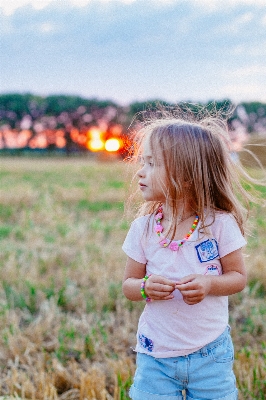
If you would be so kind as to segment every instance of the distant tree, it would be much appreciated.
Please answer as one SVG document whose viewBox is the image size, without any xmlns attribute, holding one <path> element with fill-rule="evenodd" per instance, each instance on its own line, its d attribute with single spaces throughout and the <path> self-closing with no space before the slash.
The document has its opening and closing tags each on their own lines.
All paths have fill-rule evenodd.
<svg viewBox="0 0 266 400">
<path fill-rule="evenodd" d="M 243 102 L 234 107 L 230 100 L 210 101 L 206 103 L 184 102 L 174 104 L 157 99 L 140 102 L 135 102 L 123 107 L 110 100 L 87 99 L 79 96 L 59 95 L 52 95 L 44 97 L 28 93 L 24 94 L 12 93 L 0 95 L 0 131 L 11 129 L 13 137 L 22 130 L 32 133 L 28 138 L 28 144 L 32 143 L 32 140 L 39 143 L 41 131 L 46 132 L 49 137 L 47 141 L 49 150 L 56 147 L 56 137 L 51 137 L 59 130 L 59 135 L 64 136 L 65 144 L 65 150 L 67 154 L 82 149 L 86 144 L 86 137 L 88 130 L 92 127 L 97 126 L 104 130 L 107 135 L 118 125 L 123 127 L 123 131 L 126 136 L 132 128 L 152 114 L 162 115 L 164 109 L 172 111 L 178 107 L 180 112 L 190 110 L 192 114 L 199 115 L 207 110 L 211 113 L 217 112 L 228 117 L 229 130 L 235 131 L 241 127 L 241 131 L 262 133 L 266 133 L 266 104 L 258 102 Z M 2 146 L 6 144 L 6 138 L 2 134 Z M 77 132 L 81 134 L 77 139 Z"/>
<path fill-rule="evenodd" d="M 120 117 L 122 121 L 121 114 L 123 114 L 122 108 L 113 102 L 108 100 L 86 99 L 78 96 L 54 95 L 45 97 L 37 96 L 30 94 L 7 94 L 5 95 L 0 95 L 0 130 L 2 125 L 9 129 L 19 131 L 25 127 L 31 130 L 32 134 L 28 142 L 37 137 L 40 130 L 52 130 L 61 129 L 65 132 L 66 152 L 68 154 L 81 148 L 77 143 L 73 143 L 71 131 L 74 127 L 80 130 L 88 129 L 92 126 L 98 125 L 102 121 L 113 122 Z M 52 150 L 55 146 L 55 142 L 48 142 L 48 148 Z M 5 141 L 3 137 L 3 143 L 5 146 Z"/>
<path fill-rule="evenodd" d="M 238 105 L 238 108 L 242 108 L 242 114 L 238 112 L 238 118 L 245 124 L 246 130 L 250 133 L 258 133 L 265 132 L 266 130 L 266 105 L 265 103 L 257 102 L 243 102 Z"/>
</svg>

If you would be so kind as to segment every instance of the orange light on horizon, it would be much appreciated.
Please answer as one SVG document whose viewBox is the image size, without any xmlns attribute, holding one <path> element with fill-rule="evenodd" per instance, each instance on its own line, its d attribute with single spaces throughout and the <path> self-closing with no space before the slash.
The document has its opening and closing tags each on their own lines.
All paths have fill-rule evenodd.
<svg viewBox="0 0 266 400">
<path fill-rule="evenodd" d="M 101 137 L 102 136 L 102 132 L 100 130 L 96 128 L 93 128 L 88 131 L 88 135 L 90 139 L 87 142 L 87 148 L 91 151 L 96 152 L 104 149 L 104 144 L 105 144 Z"/>
<path fill-rule="evenodd" d="M 106 151 L 110 152 L 114 152 L 118 151 L 121 146 L 121 143 L 119 139 L 115 138 L 109 138 L 105 143 L 105 147 Z"/>
</svg>

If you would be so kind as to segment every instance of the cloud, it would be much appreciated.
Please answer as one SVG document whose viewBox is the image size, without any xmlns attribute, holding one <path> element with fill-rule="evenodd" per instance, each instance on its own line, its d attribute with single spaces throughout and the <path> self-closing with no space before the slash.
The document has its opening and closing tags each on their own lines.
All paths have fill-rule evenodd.
<svg viewBox="0 0 266 400">
<path fill-rule="evenodd" d="M 262 17 L 261 22 L 261 24 L 265 26 L 266 26 L 266 14 Z"/>
<path fill-rule="evenodd" d="M 241 30 L 245 29 L 247 24 L 252 21 L 255 17 L 255 14 L 251 12 L 247 12 L 237 16 L 231 21 L 225 21 L 222 25 L 218 26 L 214 29 L 214 33 L 217 34 L 238 34 Z"/>
<path fill-rule="evenodd" d="M 2 8 L 3 13 L 8 16 L 13 14 L 17 9 L 25 6 L 30 5 L 35 9 L 38 10 L 43 9 L 49 5 L 51 3 L 55 1 L 53 0 L 8 0 L 10 1 L 5 1 L 1 3 L 0 4 L 0 11 Z"/>
<path fill-rule="evenodd" d="M 258 99 L 262 102 L 266 102 L 266 96 L 265 92 L 263 92 L 260 84 L 259 83 L 247 82 L 248 83 L 233 84 L 229 84 L 225 85 L 220 88 L 220 94 L 224 97 L 228 97 L 237 102 L 239 101 L 243 101 L 244 98 L 245 100 L 246 101 L 258 101 Z"/>
<path fill-rule="evenodd" d="M 251 65 L 250 65 L 243 67 L 238 68 L 230 72 L 231 77 L 236 78 L 251 78 L 257 76 L 261 77 L 265 76 L 266 78 L 266 65 L 262 65 L 255 64 Z"/>
<path fill-rule="evenodd" d="M 243 57 L 246 59 L 261 58 L 265 58 L 266 54 L 266 41 L 262 36 L 255 44 L 254 42 L 248 43 L 243 43 L 237 44 L 230 49 L 229 54 L 235 57 Z"/>
<path fill-rule="evenodd" d="M 16 10 L 25 6 L 30 6 L 36 10 L 40 10 L 45 8 L 51 4 L 65 8 L 69 6 L 79 7 L 84 7 L 93 2 L 93 0 L 67 0 L 59 4 L 58 0 L 10 0 L 4 1 L 0 4 L 0 10 L 2 9 L 4 15 L 8 16 L 13 14 Z M 137 0 L 117 0 L 122 3 L 129 4 L 134 2 Z M 98 0 L 98 2 L 105 3 L 109 3 L 115 0 Z"/>
<path fill-rule="evenodd" d="M 209 0 L 168 0 L 164 1 L 150 0 L 43 0 L 39 3 L 35 0 L 5 0 L 6 7 L 25 6 L 7 17 L 0 11 L 0 29 L 2 33 L 1 42 L 3 49 L 2 64 L 4 65 L 1 92 L 30 91 L 43 94 L 54 93 L 70 93 L 114 99 L 124 103 L 135 99 L 161 98 L 171 101 L 183 99 L 199 100 L 228 97 L 243 99 L 254 91 L 254 98 L 264 99 L 265 77 L 266 32 L 263 25 L 265 11 L 253 6 L 229 7 L 230 4 L 251 4 L 251 1 L 220 1 L 212 0 L 211 4 L 217 4 L 217 11 L 208 12 Z M 247 81 L 251 84 L 249 93 L 245 86 Z M 221 7 L 228 7 L 227 11 Z M 257 0 L 256 5 L 261 3 Z"/>
<path fill-rule="evenodd" d="M 56 30 L 56 26 L 49 22 L 45 22 L 39 25 L 39 30 L 41 33 L 45 33 L 46 34 L 54 32 Z"/>
<path fill-rule="evenodd" d="M 231 70 L 224 68 L 221 72 L 221 81 L 220 92 L 222 96 L 231 98 L 234 101 L 266 101 L 266 93 L 264 89 L 266 82 L 266 65 L 264 64 L 256 63 L 248 64 L 244 66 L 231 68 Z"/>
<path fill-rule="evenodd" d="M 247 6 L 245 7 L 251 6 L 254 8 L 258 8 L 265 7 L 265 0 L 222 0 L 224 1 L 218 0 L 188 0 L 189 3 L 197 5 L 200 7 L 203 7 L 210 12 L 211 12 L 224 9 L 232 9 L 241 6 Z"/>
<path fill-rule="evenodd" d="M 143 4 L 143 0 L 66 0 L 63 2 L 56 0 L 5 0 L 0 3 L 0 8 L 6 16 L 10 16 L 19 8 L 26 6 L 30 6 L 37 10 L 43 9 L 52 4 L 61 8 L 65 8 L 71 6 L 80 8 L 81 7 L 86 7 L 90 3 L 96 2 L 103 3 L 118 3 L 118 2 L 126 4 L 139 3 Z M 204 8 L 205 12 L 212 12 L 224 9 L 231 9 L 240 6 L 250 6 L 258 8 L 265 7 L 265 0 L 192 0 L 187 0 L 186 3 L 193 7 L 200 9 Z M 180 4 L 185 3 L 181 0 L 164 0 L 158 3 L 158 0 L 146 0 L 145 3 L 152 3 L 156 8 L 176 4 Z"/>
</svg>

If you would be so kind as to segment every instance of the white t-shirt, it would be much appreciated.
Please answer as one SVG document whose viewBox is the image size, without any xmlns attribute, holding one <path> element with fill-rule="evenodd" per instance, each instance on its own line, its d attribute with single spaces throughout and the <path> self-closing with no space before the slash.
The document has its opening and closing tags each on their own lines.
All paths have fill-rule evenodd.
<svg viewBox="0 0 266 400">
<path fill-rule="evenodd" d="M 163 276 L 175 281 L 190 274 L 209 274 L 218 275 L 222 274 L 221 258 L 234 251 L 243 247 L 246 243 L 235 220 L 231 214 L 219 211 L 215 216 L 215 221 L 209 228 L 209 234 L 204 236 L 199 233 L 199 225 L 187 241 L 176 251 L 161 247 L 159 243 L 160 239 L 154 231 L 155 222 L 153 214 L 148 224 L 149 215 L 138 218 L 133 222 L 122 247 L 125 253 L 131 258 L 138 262 L 146 265 L 146 274 L 154 274 Z M 199 304 L 189 305 L 184 302 L 180 291 L 174 290 L 174 299 L 163 301 L 153 301 L 147 303 L 140 318 L 138 326 L 136 351 L 160 358 L 165 357 L 173 357 L 186 355 L 198 350 L 218 337 L 225 329 L 228 323 L 228 297 L 208 295 Z"/>
</svg>

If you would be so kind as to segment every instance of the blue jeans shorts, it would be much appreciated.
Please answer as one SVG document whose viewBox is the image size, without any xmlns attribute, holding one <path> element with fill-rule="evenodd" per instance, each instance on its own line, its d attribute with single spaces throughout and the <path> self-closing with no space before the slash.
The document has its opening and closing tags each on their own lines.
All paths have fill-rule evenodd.
<svg viewBox="0 0 266 400">
<path fill-rule="evenodd" d="M 137 367 L 133 384 L 130 389 L 130 398 L 134 400 L 184 400 L 183 394 L 186 393 L 186 400 L 236 400 L 238 397 L 237 393 L 235 376 L 233 372 L 234 351 L 230 333 L 230 329 L 228 326 L 225 331 L 215 340 L 194 353 L 184 356 L 168 358 L 157 358 L 141 353 L 137 353 Z"/>
</svg>

